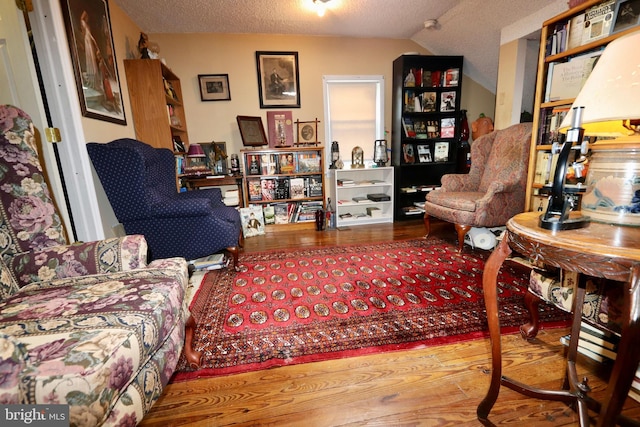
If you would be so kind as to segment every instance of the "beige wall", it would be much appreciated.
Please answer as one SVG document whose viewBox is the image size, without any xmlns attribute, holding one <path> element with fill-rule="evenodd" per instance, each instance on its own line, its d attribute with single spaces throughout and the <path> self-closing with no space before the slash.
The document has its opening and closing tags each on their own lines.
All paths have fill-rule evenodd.
<svg viewBox="0 0 640 427">
<path fill-rule="evenodd" d="M 236 115 L 261 116 L 266 127 L 266 110 L 259 107 L 255 51 L 296 51 L 299 57 L 301 108 L 292 109 L 294 120 L 308 121 L 317 118 L 321 121 L 318 131 L 320 141 L 324 142 L 324 123 L 322 81 L 322 75 L 383 75 L 385 79 L 385 128 L 391 131 L 391 101 L 392 61 L 405 52 L 430 53 L 410 40 L 270 35 L 198 33 L 194 34 L 149 34 L 149 40 L 160 45 L 160 56 L 181 80 L 190 142 L 226 141 L 229 152 L 237 152 L 243 147 L 236 121 Z M 84 121 L 89 141 L 106 142 L 115 138 L 135 135 L 129 102 L 123 59 L 138 57 L 137 46 L 140 30 L 115 3 L 111 1 L 110 10 L 127 123 L 126 127 L 88 119 Z M 494 95 L 467 77 L 463 82 L 462 107 L 468 110 L 470 119 L 482 113 L 489 115 L 494 111 Z M 197 74 L 229 74 L 231 101 L 201 102 L 198 86 Z"/>
</svg>

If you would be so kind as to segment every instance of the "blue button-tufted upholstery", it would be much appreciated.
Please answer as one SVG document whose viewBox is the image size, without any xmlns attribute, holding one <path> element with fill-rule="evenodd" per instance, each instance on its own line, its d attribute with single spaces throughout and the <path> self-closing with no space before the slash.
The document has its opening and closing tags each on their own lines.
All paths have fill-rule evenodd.
<svg viewBox="0 0 640 427">
<path fill-rule="evenodd" d="M 206 256 L 224 249 L 233 248 L 237 251 L 241 227 L 240 217 L 236 209 L 224 205 L 219 188 L 179 193 L 176 188 L 175 175 L 175 159 L 171 150 L 154 148 L 142 142 L 132 139 L 119 139 L 106 144 L 94 143 L 87 144 L 88 152 L 117 218 L 122 223 L 127 234 L 143 234 L 148 243 L 152 260 L 177 256 L 192 259 Z"/>
</svg>

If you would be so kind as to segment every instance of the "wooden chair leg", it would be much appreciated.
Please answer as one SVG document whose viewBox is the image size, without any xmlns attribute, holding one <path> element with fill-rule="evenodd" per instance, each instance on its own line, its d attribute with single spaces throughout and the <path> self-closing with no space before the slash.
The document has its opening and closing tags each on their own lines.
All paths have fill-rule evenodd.
<svg viewBox="0 0 640 427">
<path fill-rule="evenodd" d="M 423 219 L 426 231 L 425 238 L 429 236 L 430 232 L 430 217 L 429 215 L 425 213 Z"/>
<path fill-rule="evenodd" d="M 233 266 L 237 271 L 238 267 L 239 250 L 237 246 L 233 246 L 235 247 L 227 247 L 226 250 L 231 253 L 231 254 L 233 258 Z"/>
<path fill-rule="evenodd" d="M 457 232 L 458 244 L 458 252 L 462 252 L 464 244 L 464 238 L 467 233 L 472 227 L 468 225 L 465 225 L 455 224 L 455 228 Z"/>
<path fill-rule="evenodd" d="M 536 295 L 531 292 L 527 291 L 524 297 L 524 304 L 530 315 L 530 321 L 520 326 L 520 332 L 523 339 L 528 340 L 534 339 L 536 337 L 539 330 L 539 306 L 542 300 Z"/>
<path fill-rule="evenodd" d="M 189 365 L 192 369 L 199 369 L 201 362 L 202 352 L 196 351 L 193 347 L 193 338 L 197 324 L 195 320 L 192 315 L 189 315 L 185 327 L 185 336 L 184 353 L 186 358 Z"/>
</svg>

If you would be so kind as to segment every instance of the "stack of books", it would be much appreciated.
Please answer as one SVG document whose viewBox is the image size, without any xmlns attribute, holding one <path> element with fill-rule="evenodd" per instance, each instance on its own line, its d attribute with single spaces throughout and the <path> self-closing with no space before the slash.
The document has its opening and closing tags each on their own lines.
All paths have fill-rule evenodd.
<svg viewBox="0 0 640 427">
<path fill-rule="evenodd" d="M 190 264 L 194 266 L 195 270 L 215 270 L 223 268 L 229 265 L 229 258 L 223 253 L 219 253 L 208 256 L 189 261 Z"/>
<path fill-rule="evenodd" d="M 617 348 L 620 339 L 619 336 L 611 332 L 599 329 L 583 321 L 581 327 L 578 344 L 578 352 L 600 363 L 609 363 L 616 359 Z M 566 335 L 561 338 L 561 342 L 565 345 L 569 346 L 570 335 Z"/>
</svg>

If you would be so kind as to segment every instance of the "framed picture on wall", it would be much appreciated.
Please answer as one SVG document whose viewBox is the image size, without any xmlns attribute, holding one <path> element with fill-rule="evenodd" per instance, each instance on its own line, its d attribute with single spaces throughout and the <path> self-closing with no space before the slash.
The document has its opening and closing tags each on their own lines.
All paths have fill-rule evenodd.
<svg viewBox="0 0 640 427">
<path fill-rule="evenodd" d="M 298 52 L 273 52 L 257 51 L 256 55 L 260 108 L 281 108 L 285 107 L 294 108 L 300 108 L 300 91 L 298 61 Z"/>
<path fill-rule="evenodd" d="M 228 74 L 200 74 L 198 77 L 201 97 L 201 101 L 222 101 L 231 100 Z"/>
<path fill-rule="evenodd" d="M 61 0 L 62 12 L 65 23 L 66 31 L 71 54 L 80 104 L 83 116 L 125 125 L 126 121 L 113 41 L 108 4 L 107 0 Z"/>
</svg>

